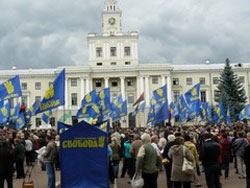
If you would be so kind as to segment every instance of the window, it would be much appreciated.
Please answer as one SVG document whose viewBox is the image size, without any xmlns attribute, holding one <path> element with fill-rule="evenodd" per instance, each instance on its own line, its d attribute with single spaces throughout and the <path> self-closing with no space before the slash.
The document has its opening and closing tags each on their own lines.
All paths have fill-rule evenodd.
<svg viewBox="0 0 250 188">
<path fill-rule="evenodd" d="M 213 77 L 213 84 L 217 85 L 218 83 L 219 85 L 219 78 L 217 77 Z"/>
<path fill-rule="evenodd" d="M 152 76 L 152 84 L 158 84 L 158 76 Z"/>
<path fill-rule="evenodd" d="M 178 86 L 179 84 L 179 78 L 173 78 L 173 84 L 174 86 Z"/>
<path fill-rule="evenodd" d="M 128 95 L 128 102 L 129 104 L 134 103 L 134 96 L 132 95 Z"/>
<path fill-rule="evenodd" d="M 134 86 L 134 81 L 132 79 L 128 79 L 127 82 L 127 86 Z"/>
<path fill-rule="evenodd" d="M 124 50 L 124 55 L 126 56 L 130 56 L 130 47 L 125 47 Z"/>
<path fill-rule="evenodd" d="M 22 96 L 21 98 L 22 104 L 28 105 L 27 104 L 27 96 Z"/>
<path fill-rule="evenodd" d="M 131 65 L 131 62 L 125 62 L 125 65 Z"/>
<path fill-rule="evenodd" d="M 112 64 L 113 66 L 117 64 L 116 62 L 111 62 L 111 66 Z"/>
<path fill-rule="evenodd" d="M 118 81 L 116 80 L 112 80 L 111 83 L 112 88 L 113 87 L 117 87 L 118 85 Z"/>
<path fill-rule="evenodd" d="M 77 79 L 75 78 L 71 78 L 71 87 L 77 87 Z"/>
<path fill-rule="evenodd" d="M 214 91 L 214 98 L 216 99 L 219 94 L 219 91 L 215 90 Z"/>
<path fill-rule="evenodd" d="M 186 78 L 186 85 L 193 85 L 192 78 Z"/>
<path fill-rule="evenodd" d="M 35 82 L 35 90 L 41 90 L 41 82 Z"/>
<path fill-rule="evenodd" d="M 72 93 L 71 96 L 71 105 L 73 106 L 77 106 L 77 93 Z"/>
<path fill-rule="evenodd" d="M 201 102 L 206 102 L 206 91 L 201 91 Z"/>
<path fill-rule="evenodd" d="M 101 47 L 97 47 L 96 50 L 96 57 L 102 57 L 102 48 Z"/>
<path fill-rule="evenodd" d="M 41 100 L 41 96 L 35 96 L 35 102 L 38 104 L 36 105 L 40 105 Z"/>
<path fill-rule="evenodd" d="M 246 82 L 245 81 L 245 77 L 243 76 L 239 76 L 239 81 L 242 83 Z"/>
<path fill-rule="evenodd" d="M 41 118 L 39 118 L 37 117 L 35 121 L 36 121 L 36 125 L 35 123 L 36 127 L 37 127 L 41 125 Z"/>
<path fill-rule="evenodd" d="M 112 56 L 116 56 L 116 47 L 111 47 L 110 50 L 110 55 Z"/>
<path fill-rule="evenodd" d="M 201 85 L 205 85 L 205 78 L 203 77 L 200 78 L 200 83 Z"/>
<path fill-rule="evenodd" d="M 102 64 L 103 63 L 99 62 L 98 61 L 97 66 L 102 66 Z"/>
<path fill-rule="evenodd" d="M 51 126 L 54 127 L 55 125 L 55 117 L 50 117 L 49 121 Z"/>
<path fill-rule="evenodd" d="M 22 90 L 27 90 L 27 83 L 25 82 L 21 84 Z"/>
<path fill-rule="evenodd" d="M 96 83 L 96 87 L 102 87 L 102 81 L 100 80 L 96 80 L 95 85 Z"/>
<path fill-rule="evenodd" d="M 178 91 L 174 91 L 174 102 L 178 102 L 177 101 L 180 95 L 180 92 Z"/>
</svg>

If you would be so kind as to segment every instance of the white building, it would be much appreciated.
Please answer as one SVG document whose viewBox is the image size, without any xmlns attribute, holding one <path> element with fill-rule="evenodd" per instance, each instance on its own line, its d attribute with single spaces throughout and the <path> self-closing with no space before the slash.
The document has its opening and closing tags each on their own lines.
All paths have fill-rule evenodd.
<svg viewBox="0 0 250 188">
<path fill-rule="evenodd" d="M 20 75 L 23 94 L 22 99 L 17 99 L 26 103 L 28 108 L 32 105 L 34 101 L 40 101 L 48 88 L 49 84 L 62 69 L 66 67 L 66 102 L 65 107 L 61 107 L 53 111 L 53 116 L 56 120 L 61 117 L 63 113 L 72 110 L 73 115 L 75 115 L 83 97 L 93 89 L 100 90 L 107 87 L 110 87 L 112 98 L 121 93 L 123 97 L 128 100 L 128 111 L 130 114 L 133 110 L 132 105 L 140 94 L 145 91 L 146 109 L 145 114 L 138 114 L 135 121 L 131 114 L 121 120 L 123 126 L 133 125 L 136 121 L 137 125 L 141 126 L 145 125 L 147 117 L 147 111 L 149 106 L 149 102 L 152 95 L 152 91 L 167 83 L 168 87 L 168 96 L 169 102 L 177 99 L 180 94 L 185 92 L 197 83 L 201 82 L 201 100 L 214 104 L 214 93 L 218 83 L 218 78 L 224 67 L 224 64 L 211 64 L 208 60 L 202 64 L 188 65 L 174 65 L 169 63 L 157 64 L 139 64 L 138 43 L 139 36 L 138 32 L 122 32 L 122 13 L 117 4 L 117 0 L 105 0 L 104 10 L 102 12 L 102 33 L 92 33 L 88 34 L 89 66 L 76 66 L 60 67 L 53 69 L 42 69 L 14 70 L 0 71 L 0 83 L 16 75 Z M 235 72 L 239 77 L 245 88 L 249 103 L 250 92 L 249 89 L 250 78 L 249 74 L 250 68 L 250 64 L 233 63 L 232 66 Z M 32 118 L 33 124 L 39 125 L 41 121 L 40 115 Z M 16 100 L 12 104 L 19 102 Z"/>
</svg>

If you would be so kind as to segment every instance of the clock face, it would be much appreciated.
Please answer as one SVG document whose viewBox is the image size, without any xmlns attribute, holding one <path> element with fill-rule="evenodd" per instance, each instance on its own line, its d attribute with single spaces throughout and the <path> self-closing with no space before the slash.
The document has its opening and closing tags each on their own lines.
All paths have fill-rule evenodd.
<svg viewBox="0 0 250 188">
<path fill-rule="evenodd" d="M 116 18 L 111 17 L 113 18 L 109 18 L 109 20 L 108 20 L 110 25 L 114 25 L 116 20 L 114 19 Z"/>
</svg>

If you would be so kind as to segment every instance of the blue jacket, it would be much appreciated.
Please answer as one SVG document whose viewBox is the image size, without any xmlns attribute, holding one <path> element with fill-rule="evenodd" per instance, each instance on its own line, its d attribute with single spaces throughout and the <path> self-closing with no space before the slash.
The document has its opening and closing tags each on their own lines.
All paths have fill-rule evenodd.
<svg viewBox="0 0 250 188">
<path fill-rule="evenodd" d="M 124 143 L 124 157 L 127 158 L 132 158 L 131 154 L 130 153 L 131 146 L 131 142 L 127 141 Z"/>
</svg>

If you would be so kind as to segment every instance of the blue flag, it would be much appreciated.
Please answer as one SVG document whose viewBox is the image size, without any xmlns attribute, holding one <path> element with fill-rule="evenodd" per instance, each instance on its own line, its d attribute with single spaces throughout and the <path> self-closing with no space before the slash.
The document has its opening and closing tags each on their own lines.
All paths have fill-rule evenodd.
<svg viewBox="0 0 250 188">
<path fill-rule="evenodd" d="M 44 112 L 65 104 L 65 69 L 63 69 L 58 75 L 52 84 L 50 84 L 49 88 L 46 92 L 43 99 L 42 100 L 38 109 L 36 112 L 36 114 Z"/>
<path fill-rule="evenodd" d="M 97 95 L 95 90 L 92 90 L 91 92 L 84 96 L 83 100 L 82 98 L 81 106 L 83 106 L 91 104 L 96 103 L 97 99 Z"/>
<path fill-rule="evenodd" d="M 200 84 L 201 83 L 197 84 L 191 89 L 185 93 L 185 97 L 188 105 L 189 104 L 190 104 L 198 100 L 199 100 L 200 92 Z"/>
<path fill-rule="evenodd" d="M 172 102 L 171 101 L 170 105 L 171 119 L 175 118 L 178 114 L 178 110 L 174 103 Z"/>
<path fill-rule="evenodd" d="M 154 110 L 155 100 L 153 99 L 151 99 L 150 104 L 148 115 L 147 124 L 151 123 L 153 125 L 155 121 L 155 108 Z"/>
<path fill-rule="evenodd" d="M 98 99 L 97 100 L 100 110 L 101 113 L 104 117 L 108 115 L 112 110 L 112 105 L 110 101 L 110 89 L 108 88 L 106 88 L 102 90 L 97 94 Z"/>
<path fill-rule="evenodd" d="M 168 119 L 168 103 L 166 100 L 161 106 L 159 110 L 155 113 L 155 119 L 154 123 L 157 124 L 167 119 Z"/>
<path fill-rule="evenodd" d="M 98 124 L 97 125 L 101 130 L 105 132 L 109 132 L 110 130 L 110 121 L 108 120 L 105 121 Z"/>
<path fill-rule="evenodd" d="M 132 111 L 132 116 L 136 116 L 136 115 L 139 110 L 139 105 L 137 105 L 134 109 L 133 113 Z"/>
<path fill-rule="evenodd" d="M 213 118 L 215 123 L 218 124 L 219 124 L 219 123 L 225 116 L 226 115 L 225 112 L 222 102 L 221 104 L 220 102 L 218 106 L 215 110 L 214 118 Z"/>
<path fill-rule="evenodd" d="M 23 113 L 20 113 L 19 116 L 16 121 L 16 130 L 18 130 L 22 129 L 25 125 L 25 119 Z"/>
<path fill-rule="evenodd" d="M 202 114 L 201 110 L 200 105 L 201 107 L 200 101 L 199 99 L 189 105 L 188 112 L 188 116 L 189 120 L 191 120 L 197 117 L 201 116 L 201 112 Z"/>
<path fill-rule="evenodd" d="M 153 91 L 153 97 L 152 97 L 155 101 L 157 103 L 162 103 L 166 101 L 167 101 L 167 85 L 164 85 L 164 86 Z"/>
<path fill-rule="evenodd" d="M 119 120 L 121 116 L 122 107 L 123 103 L 122 95 L 119 95 L 117 98 L 116 97 L 112 103 L 112 111 L 110 117 L 111 115 L 112 120 Z"/>
<path fill-rule="evenodd" d="M 99 117 L 100 115 L 100 111 L 97 105 L 93 103 L 89 104 L 87 104 L 80 108 L 77 113 L 76 115 L 77 119 L 82 118 L 87 118 L 92 117 L 94 119 Z"/>
<path fill-rule="evenodd" d="M 49 111 L 45 111 L 42 115 L 42 119 L 47 125 L 49 123 L 49 119 L 52 114 L 52 110 L 47 110 Z"/>
<path fill-rule="evenodd" d="M 4 106 L 3 103 L 0 109 L 0 124 L 6 124 L 8 121 L 10 113 L 10 104 L 8 101 Z"/>
<path fill-rule="evenodd" d="M 127 100 L 125 100 L 124 102 L 123 100 L 121 112 L 120 115 L 122 117 L 127 115 Z"/>
<path fill-rule="evenodd" d="M 239 114 L 238 116 L 239 120 L 243 120 L 244 118 L 248 118 L 250 116 L 249 109 L 249 105 L 245 105 L 245 106 Z"/>
<path fill-rule="evenodd" d="M 227 125 L 230 126 L 232 125 L 230 114 L 230 107 L 228 106 L 226 118 Z"/>
<path fill-rule="evenodd" d="M 73 127 L 70 125 L 68 125 L 64 123 L 58 121 L 57 124 L 57 134 L 60 134 L 66 131 L 71 128 Z"/>
<path fill-rule="evenodd" d="M 27 114 L 29 117 L 30 118 L 35 115 L 35 114 L 38 109 L 38 107 L 37 102 L 34 102 L 32 106 L 28 109 Z"/>
<path fill-rule="evenodd" d="M 10 109 L 10 114 L 9 123 L 10 121 L 15 122 L 19 116 L 20 112 L 20 106 L 21 106 L 19 102 L 15 107 Z"/>
<path fill-rule="evenodd" d="M 6 100 L 11 98 L 18 97 L 22 96 L 22 92 L 21 90 L 19 77 L 18 75 L 13 78 L 12 78 L 1 84 L 0 85 L 0 100 Z"/>
<path fill-rule="evenodd" d="M 139 112 L 144 112 L 145 111 L 145 107 L 146 105 L 145 101 L 144 101 L 140 103 L 139 106 Z"/>
<path fill-rule="evenodd" d="M 183 122 L 187 120 L 187 116 L 188 106 L 183 96 L 184 95 L 181 95 L 178 100 L 177 102 L 177 106 L 179 118 L 180 123 L 181 122 Z"/>
</svg>

